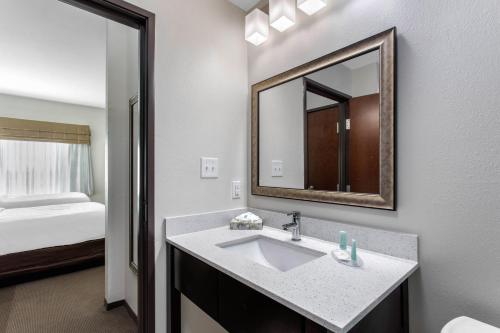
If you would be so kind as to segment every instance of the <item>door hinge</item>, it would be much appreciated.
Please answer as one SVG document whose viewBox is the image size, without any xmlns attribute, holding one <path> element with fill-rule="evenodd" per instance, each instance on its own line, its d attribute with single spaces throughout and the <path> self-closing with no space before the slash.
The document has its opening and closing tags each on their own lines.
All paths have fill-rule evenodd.
<svg viewBox="0 0 500 333">
<path fill-rule="evenodd" d="M 350 130 L 351 126 L 351 124 L 350 119 L 346 119 L 346 130 Z"/>
</svg>

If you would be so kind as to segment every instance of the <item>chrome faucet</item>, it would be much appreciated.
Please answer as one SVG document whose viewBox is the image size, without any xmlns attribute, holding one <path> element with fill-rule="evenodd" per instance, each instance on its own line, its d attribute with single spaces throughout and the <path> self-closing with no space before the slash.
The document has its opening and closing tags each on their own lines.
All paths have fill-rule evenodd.
<svg viewBox="0 0 500 333">
<path fill-rule="evenodd" d="M 290 223 L 282 225 L 283 229 L 286 230 L 291 230 L 292 234 L 292 240 L 295 241 L 300 241 L 301 239 L 301 232 L 300 228 L 301 220 L 301 213 L 297 211 L 293 211 L 293 212 L 287 214 L 287 216 L 292 216 L 292 223 Z"/>
</svg>

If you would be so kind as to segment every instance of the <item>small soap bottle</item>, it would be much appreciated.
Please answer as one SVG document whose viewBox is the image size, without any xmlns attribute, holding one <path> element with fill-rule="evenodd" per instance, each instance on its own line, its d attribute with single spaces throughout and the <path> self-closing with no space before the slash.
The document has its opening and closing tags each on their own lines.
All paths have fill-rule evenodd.
<svg viewBox="0 0 500 333">
<path fill-rule="evenodd" d="M 344 262 L 349 262 L 350 258 L 349 254 L 347 250 L 347 233 L 344 231 L 340 231 L 339 236 L 340 234 L 339 247 L 339 248 L 332 251 L 333 255 L 335 256 L 337 260 Z"/>
<path fill-rule="evenodd" d="M 354 263 L 358 262 L 357 261 L 357 244 L 356 240 L 353 239 L 352 241 L 351 252 L 351 261 Z"/>
<path fill-rule="evenodd" d="M 339 246 L 341 250 L 347 250 L 347 233 L 344 231 L 340 231 L 340 237 Z"/>
<path fill-rule="evenodd" d="M 340 237 L 339 246 L 341 250 L 347 250 L 347 232 L 343 231 L 340 232 Z"/>
</svg>

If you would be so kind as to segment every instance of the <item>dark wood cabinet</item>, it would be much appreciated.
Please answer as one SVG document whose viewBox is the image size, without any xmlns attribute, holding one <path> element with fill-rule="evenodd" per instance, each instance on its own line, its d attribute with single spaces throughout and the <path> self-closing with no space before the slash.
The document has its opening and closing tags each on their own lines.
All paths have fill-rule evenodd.
<svg viewBox="0 0 500 333">
<path fill-rule="evenodd" d="M 403 299 L 401 291 L 402 288 L 398 288 L 392 293 L 381 303 L 364 318 L 352 329 L 348 332 L 353 333 L 363 333 L 367 332 L 374 333 L 384 333 L 391 332 L 406 333 L 405 328 L 405 320 L 404 311 L 401 311 L 403 303 L 402 302 Z"/>
<path fill-rule="evenodd" d="M 305 320 L 304 325 L 304 333 L 328 333 L 329 331 L 325 328 L 314 322 L 310 320 Z"/>
<path fill-rule="evenodd" d="M 169 274 L 167 274 L 167 322 L 167 333 L 180 333 L 180 292 L 231 333 L 329 333 L 327 329 L 308 319 L 250 287 L 221 272 L 200 260 L 168 244 L 167 249 Z M 393 292 L 354 327 L 348 332 L 353 333 L 408 333 L 407 282 Z"/>
<path fill-rule="evenodd" d="M 218 271 L 210 266 L 195 258 L 177 249 L 174 249 L 174 280 L 175 288 L 189 299 L 211 317 L 216 320 L 218 319 Z"/>
<path fill-rule="evenodd" d="M 303 317 L 290 309 L 237 281 L 221 273 L 219 277 L 219 322 L 227 331 L 237 333 L 302 333 L 302 327 Z"/>
</svg>

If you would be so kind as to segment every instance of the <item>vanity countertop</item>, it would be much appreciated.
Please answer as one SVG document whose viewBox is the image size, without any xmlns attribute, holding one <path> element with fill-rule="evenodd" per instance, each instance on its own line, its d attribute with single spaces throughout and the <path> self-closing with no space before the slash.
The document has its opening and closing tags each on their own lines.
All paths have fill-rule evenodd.
<svg viewBox="0 0 500 333">
<path fill-rule="evenodd" d="M 338 244 L 304 236 L 300 242 L 291 242 L 291 233 L 268 227 L 260 231 L 250 230 L 231 230 L 227 226 L 180 235 L 167 237 L 167 242 L 280 303 L 336 333 L 347 332 L 415 271 L 418 267 L 418 262 L 363 250 L 363 244 L 358 244 L 358 254 L 363 263 L 362 267 L 356 268 L 338 263 L 331 254 L 332 250 L 338 248 Z M 323 252 L 328 254 L 285 272 L 266 267 L 237 255 L 217 246 L 218 244 L 249 237 L 256 235 L 262 235 L 304 247 Z"/>
</svg>

